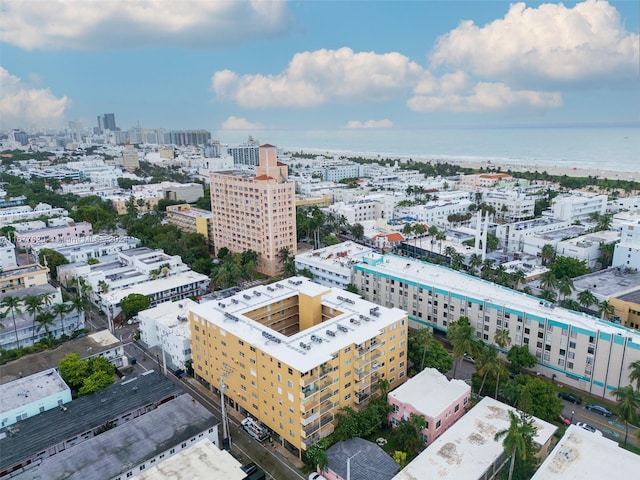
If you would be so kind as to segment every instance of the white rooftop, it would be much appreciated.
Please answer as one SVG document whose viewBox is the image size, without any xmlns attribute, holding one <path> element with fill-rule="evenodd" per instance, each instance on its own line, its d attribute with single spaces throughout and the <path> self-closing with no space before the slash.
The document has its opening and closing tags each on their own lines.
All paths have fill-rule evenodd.
<svg viewBox="0 0 640 480">
<path fill-rule="evenodd" d="M 421 284 L 431 285 L 435 287 L 459 293 L 466 296 L 472 294 L 476 298 L 502 305 L 545 318 L 551 317 L 555 320 L 593 331 L 600 331 L 615 335 L 623 335 L 629 338 L 632 342 L 640 344 L 640 333 L 636 331 L 584 314 L 560 308 L 529 295 L 441 266 L 390 254 L 384 255 L 370 254 L 363 258 L 364 262 L 355 267 L 378 271 Z M 577 289 L 578 281 L 573 281 Z"/>
<path fill-rule="evenodd" d="M 188 313 L 190 309 L 199 304 L 189 299 L 185 299 L 175 302 L 164 302 L 152 308 L 139 312 L 138 316 L 140 320 L 145 319 L 154 320 L 156 324 L 162 326 L 162 330 L 171 329 L 173 334 L 187 338 L 190 338 L 190 329 L 188 321 L 181 321 L 180 318 L 188 319 Z"/>
<path fill-rule="evenodd" d="M 131 478 L 134 480 L 185 480 L 205 479 L 244 480 L 248 475 L 241 470 L 242 465 L 228 451 L 218 449 L 210 440 L 205 438 L 165 460 L 144 471 L 139 475 Z"/>
<path fill-rule="evenodd" d="M 427 368 L 408 380 L 403 384 L 388 394 L 389 397 L 396 399 L 400 402 L 410 405 L 423 414 L 432 418 L 436 417 L 449 407 L 454 402 L 466 394 L 470 394 L 470 386 L 461 380 L 455 379 L 449 381 L 444 375 L 434 368 Z"/>
<path fill-rule="evenodd" d="M 356 295 L 337 288 L 326 287 L 312 282 L 304 277 L 293 277 L 267 286 L 260 286 L 245 290 L 221 301 L 211 301 L 192 307 L 191 312 L 259 348 L 267 353 L 302 372 L 306 372 L 330 360 L 334 352 L 353 344 L 360 344 L 381 333 L 382 329 L 406 317 L 406 312 L 396 308 L 386 308 L 367 301 Z M 322 305 L 342 313 L 317 325 L 290 336 L 283 335 L 249 318 L 245 314 L 257 308 L 278 302 L 299 294 L 313 296 L 322 295 Z"/>
<path fill-rule="evenodd" d="M 437 439 L 391 480 L 411 480 L 431 478 L 472 480 L 481 478 L 486 471 L 504 451 L 503 443 L 494 439 L 496 433 L 508 428 L 510 424 L 509 411 L 517 412 L 514 408 L 487 396 Z M 550 423 L 534 418 L 534 424 L 538 429 L 533 441 L 539 445 L 545 445 L 557 428 Z"/>
<path fill-rule="evenodd" d="M 531 480 L 581 480 L 591 478 L 595 479 L 599 478 L 603 479 L 614 477 L 624 479 L 637 478 L 640 467 L 640 456 L 619 447 L 617 443 L 602 436 L 594 434 L 574 425 L 571 425 L 554 449 L 539 468 Z"/>
<path fill-rule="evenodd" d="M 8 412 L 25 405 L 31 404 L 55 394 L 69 389 L 56 370 L 52 368 L 29 376 L 18 379 L 8 383 L 4 384 L 0 390 L 0 412 Z"/>
<path fill-rule="evenodd" d="M 113 335 L 109 330 L 102 330 L 97 332 L 89 334 L 88 337 L 98 344 L 99 346 L 104 347 L 111 347 L 109 346 L 120 344 L 120 340 Z"/>
<path fill-rule="evenodd" d="M 209 277 L 203 274 L 197 273 L 193 271 L 189 271 L 182 273 L 138 284 L 122 289 L 112 291 L 103 296 L 103 301 L 114 305 L 119 303 L 125 297 L 133 293 L 149 296 L 196 282 L 209 281 Z"/>
</svg>

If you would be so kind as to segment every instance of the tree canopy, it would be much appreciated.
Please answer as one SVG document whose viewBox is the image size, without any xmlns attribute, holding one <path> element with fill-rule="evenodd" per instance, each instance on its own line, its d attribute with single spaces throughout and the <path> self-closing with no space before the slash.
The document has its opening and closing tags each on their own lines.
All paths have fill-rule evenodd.
<svg viewBox="0 0 640 480">
<path fill-rule="evenodd" d="M 150 303 L 149 299 L 145 295 L 134 293 L 128 295 L 121 300 L 121 305 L 122 313 L 125 319 L 131 317 L 135 315 L 141 311 L 149 308 Z"/>
<path fill-rule="evenodd" d="M 58 365 L 58 369 L 62 377 L 67 384 L 81 396 L 92 393 L 112 384 L 114 380 L 115 368 L 106 358 L 99 356 L 93 357 L 85 360 L 81 359 L 79 354 L 71 353 L 62 358 Z"/>
</svg>

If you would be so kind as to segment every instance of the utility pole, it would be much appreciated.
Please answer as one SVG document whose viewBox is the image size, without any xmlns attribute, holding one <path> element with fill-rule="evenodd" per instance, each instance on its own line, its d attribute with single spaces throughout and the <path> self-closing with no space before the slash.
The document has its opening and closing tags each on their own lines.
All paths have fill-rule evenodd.
<svg viewBox="0 0 640 480">
<path fill-rule="evenodd" d="M 224 374 L 220 376 L 219 383 L 220 388 L 221 404 L 221 412 L 223 428 L 223 436 L 222 443 L 223 449 L 230 451 L 232 442 L 231 440 L 228 422 L 228 417 L 226 411 L 226 407 L 225 403 L 224 392 L 227 387 L 223 381 L 232 373 L 232 369 L 227 369 Z"/>
</svg>

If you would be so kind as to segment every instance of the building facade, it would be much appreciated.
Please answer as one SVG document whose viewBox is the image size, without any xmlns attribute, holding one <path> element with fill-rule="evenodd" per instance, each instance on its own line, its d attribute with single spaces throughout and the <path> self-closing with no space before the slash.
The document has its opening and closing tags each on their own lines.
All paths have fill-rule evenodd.
<svg viewBox="0 0 640 480">
<path fill-rule="evenodd" d="M 167 206 L 166 211 L 166 218 L 169 223 L 175 226 L 181 231 L 187 233 L 200 233 L 206 238 L 207 244 L 213 247 L 213 233 L 212 212 L 207 210 L 196 208 L 188 204 L 175 205 Z"/>
<path fill-rule="evenodd" d="M 13 268 L 17 267 L 17 262 L 15 249 L 15 245 L 7 238 L 3 236 L 0 236 L 0 269 L 4 270 Z"/>
<path fill-rule="evenodd" d="M 93 235 L 92 225 L 87 222 L 68 222 L 67 226 L 52 227 L 39 230 L 35 230 L 24 232 L 15 232 L 15 240 L 17 248 L 28 248 L 38 244 L 66 241 L 73 239 L 78 239 L 88 237 Z"/>
<path fill-rule="evenodd" d="M 258 254 L 257 270 L 265 275 L 274 276 L 280 273 L 283 267 L 279 258 L 279 252 L 283 249 L 288 249 L 290 255 L 295 255 L 297 248 L 295 198 L 295 184 L 288 181 L 287 166 L 276 160 L 277 149 L 271 145 L 262 145 L 260 149 L 260 162 L 256 169 L 255 175 L 246 171 L 211 172 L 211 201 L 213 217 L 213 242 L 216 255 L 224 247 L 233 253 L 240 253 L 251 249 Z"/>
<path fill-rule="evenodd" d="M 220 301 L 207 302 L 193 307 L 190 312 L 193 365 L 196 377 L 215 389 L 224 381 L 226 395 L 237 410 L 256 419 L 266 426 L 282 444 L 299 453 L 333 432 L 335 415 L 341 407 L 349 406 L 360 410 L 376 392 L 378 381 L 383 378 L 389 381 L 391 390 L 406 381 L 407 320 L 405 312 L 375 305 L 340 289 L 321 286 L 303 277 L 295 277 L 269 285 L 252 288 Z"/>
<path fill-rule="evenodd" d="M 629 363 L 640 359 L 640 333 L 587 315 L 560 308 L 539 299 L 454 270 L 393 255 L 372 255 L 364 258 L 362 263 L 353 266 L 353 282 L 365 299 L 381 305 L 407 310 L 413 328 L 427 326 L 446 332 L 450 323 L 465 315 L 469 319 L 477 338 L 488 344 L 493 343 L 497 329 L 508 329 L 512 341 L 510 345 L 527 346 L 538 362 L 535 370 L 557 381 L 608 399 L 612 389 L 629 385 Z"/>
</svg>

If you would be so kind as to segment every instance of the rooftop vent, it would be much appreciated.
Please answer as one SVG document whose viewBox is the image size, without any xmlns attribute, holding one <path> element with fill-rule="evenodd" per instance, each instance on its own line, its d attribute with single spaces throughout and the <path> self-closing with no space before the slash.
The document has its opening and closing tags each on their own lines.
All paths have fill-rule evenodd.
<svg viewBox="0 0 640 480">
<path fill-rule="evenodd" d="M 251 296 L 247 294 L 244 294 L 243 297 L 244 299 L 249 300 L 251 299 Z"/>
<path fill-rule="evenodd" d="M 269 332 L 263 331 L 262 334 L 263 337 L 270 341 L 272 341 L 279 344 L 281 342 L 280 338 L 277 337 Z"/>
<path fill-rule="evenodd" d="M 355 318 L 351 318 L 350 321 L 353 324 L 358 325 L 360 324 L 360 320 L 359 320 Z"/>
<path fill-rule="evenodd" d="M 326 332 L 326 336 L 327 335 L 331 337 L 335 337 L 335 332 L 331 330 L 327 330 Z"/>
<path fill-rule="evenodd" d="M 339 324 L 338 323 L 337 328 L 338 330 L 344 333 L 348 332 L 348 328 L 343 326 Z"/>
</svg>

